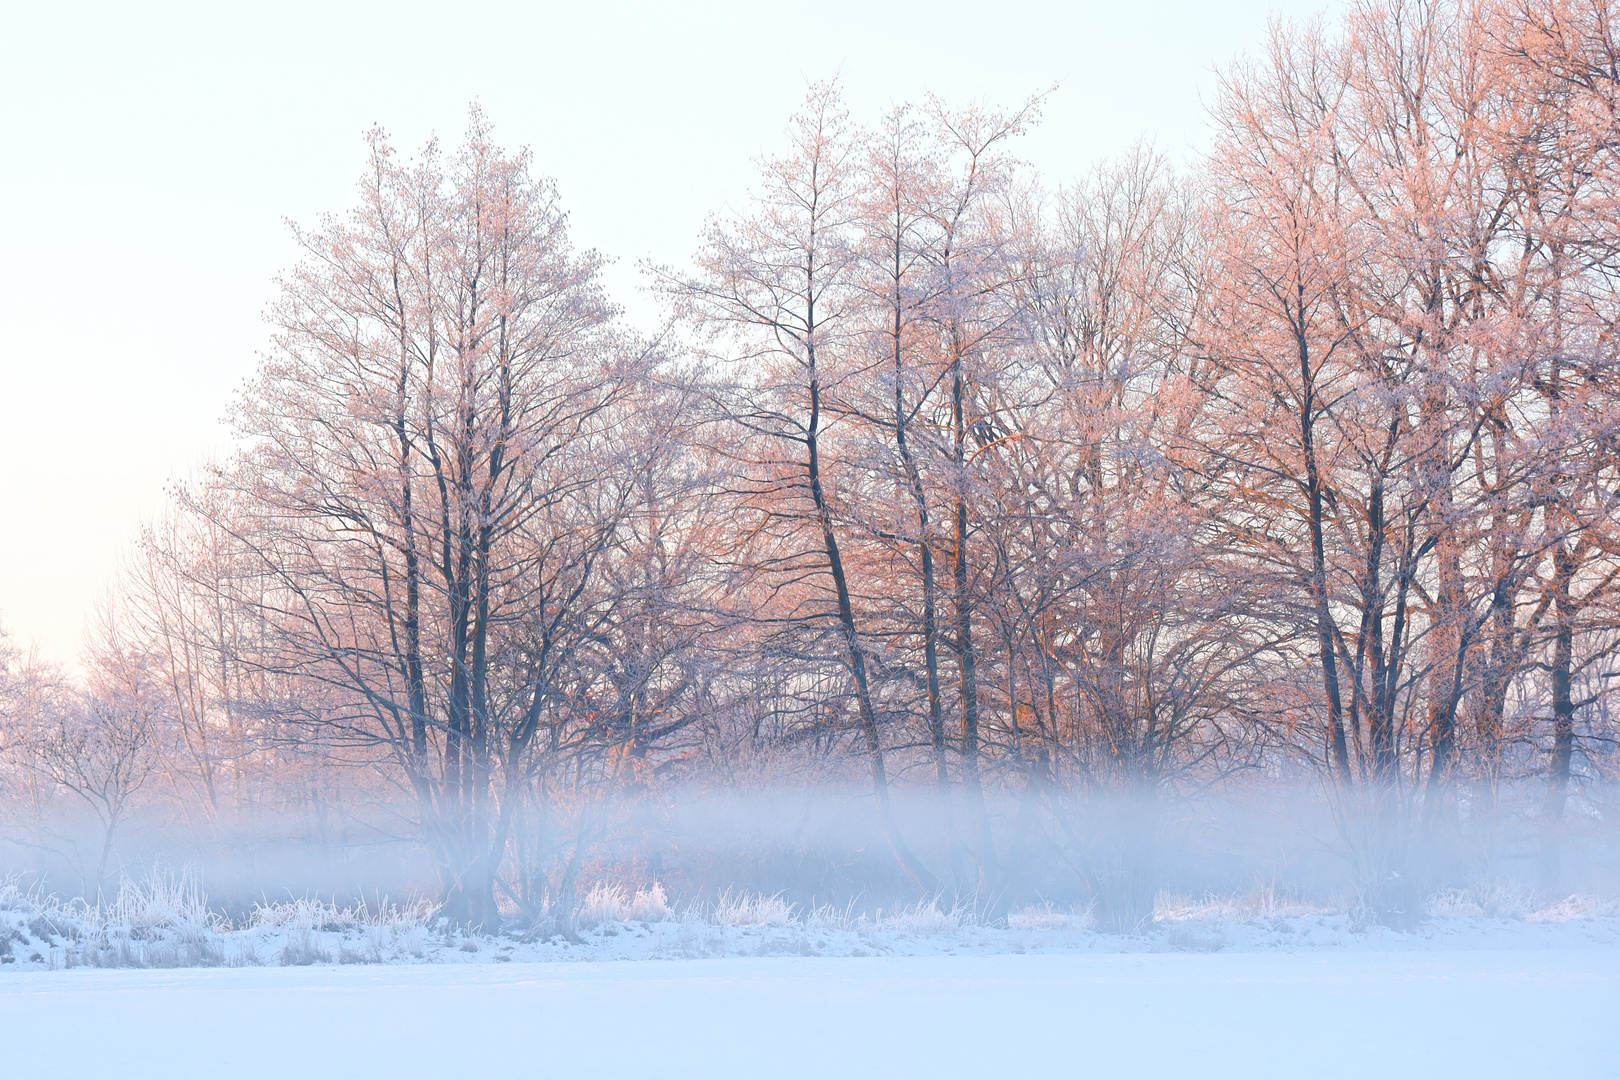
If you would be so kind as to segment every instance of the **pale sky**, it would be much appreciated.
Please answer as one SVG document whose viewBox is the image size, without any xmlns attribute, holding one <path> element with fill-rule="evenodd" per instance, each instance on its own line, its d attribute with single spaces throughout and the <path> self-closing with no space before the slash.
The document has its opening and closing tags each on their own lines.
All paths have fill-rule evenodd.
<svg viewBox="0 0 1620 1080">
<path fill-rule="evenodd" d="M 380 121 L 407 152 L 435 133 L 454 145 L 472 99 L 482 101 L 504 145 L 533 147 L 538 172 L 557 178 L 580 247 L 594 246 L 618 260 L 608 283 L 634 316 L 650 309 L 635 297 L 637 259 L 685 259 L 706 214 L 745 198 L 755 156 L 773 150 L 808 81 L 840 74 L 856 120 L 874 120 L 889 103 L 934 91 L 949 100 L 1015 104 L 1055 81 L 1061 84 L 1020 153 L 1055 184 L 1146 137 L 1184 161 L 1206 145 L 1205 112 L 1217 66 L 1261 45 L 1271 14 L 1303 19 L 1340 7 L 1330 0 L 1100 3 L 815 2 L 802 4 L 314 3 L 158 5 L 11 2 L 0 41 L 0 616 L 18 639 L 69 665 L 80 651 L 87 616 L 143 523 L 161 507 L 166 484 L 230 445 L 220 417 L 262 349 L 273 275 L 295 259 L 283 222 L 348 208 L 363 157 L 361 131 Z"/>
</svg>

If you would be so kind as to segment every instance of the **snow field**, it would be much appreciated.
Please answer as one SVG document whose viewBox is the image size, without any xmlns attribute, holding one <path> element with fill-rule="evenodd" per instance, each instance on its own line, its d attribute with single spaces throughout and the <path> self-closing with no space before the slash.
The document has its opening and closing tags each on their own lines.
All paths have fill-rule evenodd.
<svg viewBox="0 0 1620 1080">
<path fill-rule="evenodd" d="M 1604 949 L 1121 955 L 1098 954 L 683 960 L 648 963 L 445 965 L 133 971 L 20 972 L 0 980 L 0 1023 L 8 1076 L 326 1078 L 491 1075 L 531 1077 L 1070 1077 L 1620 1077 L 1620 949 Z"/>
<path fill-rule="evenodd" d="M 673 904 L 660 887 L 594 886 L 579 903 L 575 933 L 464 935 L 438 921 L 429 907 L 344 908 L 308 899 L 257 905 L 237 926 L 211 910 L 195 881 L 185 875 L 129 882 L 99 911 L 0 887 L 0 1076 L 416 1077 L 500 1070 L 526 1077 L 1226 1077 L 1620 1077 L 1620 914 L 1611 902 L 1576 896 L 1548 903 L 1509 885 L 1436 894 L 1418 931 L 1399 934 L 1346 912 L 1288 902 L 1263 889 L 1245 897 L 1160 898 L 1154 922 L 1132 936 L 1096 933 L 1085 912 L 1037 904 L 985 925 L 971 911 L 927 902 L 870 914 L 731 891 L 708 903 Z"/>
</svg>

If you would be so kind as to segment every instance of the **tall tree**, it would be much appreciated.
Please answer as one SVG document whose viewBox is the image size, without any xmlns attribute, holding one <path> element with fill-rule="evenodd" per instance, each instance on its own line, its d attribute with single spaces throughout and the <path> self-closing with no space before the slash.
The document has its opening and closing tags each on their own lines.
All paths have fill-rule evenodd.
<svg viewBox="0 0 1620 1080">
<path fill-rule="evenodd" d="M 840 539 L 827 430 L 837 414 L 829 407 L 855 353 L 850 346 L 854 305 L 852 235 L 859 161 L 857 144 L 835 84 L 813 85 L 800 112 L 790 121 L 788 153 L 761 163 L 763 189 L 755 196 L 752 214 L 708 225 L 693 277 L 664 276 L 665 287 L 708 336 L 710 355 L 731 365 L 732 380 L 715 388 L 724 417 L 751 433 L 744 445 L 744 503 L 759 522 L 754 534 L 771 569 L 806 580 L 806 618 L 790 621 L 813 630 L 830 622 L 837 627 L 838 654 L 848 672 L 881 826 L 902 869 L 920 885 L 931 887 L 935 879 L 903 839 L 893 812 L 870 646 L 859 624 L 848 562 Z"/>
<path fill-rule="evenodd" d="M 399 162 L 382 131 L 374 131 L 358 209 L 297 236 L 307 259 L 285 282 L 272 314 L 276 343 L 236 413 L 244 451 L 217 476 L 237 514 L 223 522 L 275 586 L 264 596 L 240 596 L 274 627 L 278 642 L 262 663 L 324 687 L 319 722 L 357 746 L 376 750 L 407 779 L 443 877 L 447 913 L 459 922 L 490 924 L 497 918 L 492 888 L 503 855 L 515 788 L 586 626 L 580 615 L 600 602 L 598 568 L 634 495 L 633 485 L 606 485 L 642 452 L 632 441 L 616 443 L 623 403 L 635 393 L 645 365 L 612 335 L 613 314 L 596 282 L 601 259 L 572 251 L 553 185 L 530 177 L 528 153 L 504 154 L 476 108 L 463 149 L 447 162 L 432 143 L 415 163 Z"/>
</svg>

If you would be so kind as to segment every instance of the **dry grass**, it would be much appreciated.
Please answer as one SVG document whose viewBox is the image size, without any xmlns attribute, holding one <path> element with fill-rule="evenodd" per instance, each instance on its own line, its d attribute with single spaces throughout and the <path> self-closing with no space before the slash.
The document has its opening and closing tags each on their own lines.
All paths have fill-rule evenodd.
<svg viewBox="0 0 1620 1080">
<path fill-rule="evenodd" d="M 694 910 L 701 920 L 725 927 L 743 927 L 787 926 L 797 924 L 798 906 L 784 899 L 781 893 L 770 895 L 736 892 L 726 889 L 713 906 Z"/>
<path fill-rule="evenodd" d="M 123 880 L 112 900 L 98 907 L 23 890 L 15 880 L 0 881 L 0 964 L 153 968 L 225 965 L 373 964 L 417 960 L 511 959 L 512 942 L 451 928 L 428 903 L 345 906 L 307 897 L 258 904 L 236 925 L 210 909 L 199 880 L 184 871 Z M 602 881 L 586 892 L 576 911 L 577 924 L 614 949 L 648 937 L 646 955 L 678 956 L 769 955 L 861 955 L 907 948 L 907 940 L 933 939 L 933 948 L 954 948 L 1006 930 L 1019 952 L 1040 932 L 1095 933 L 1089 908 L 1045 903 L 1016 908 L 992 925 L 966 905 L 945 906 L 937 898 L 870 912 L 847 906 L 797 905 L 783 895 L 726 890 L 715 900 L 673 905 L 659 883 L 633 889 Z M 1154 950 L 1210 951 L 1246 941 L 1255 934 L 1353 933 L 1353 909 L 1311 904 L 1259 886 L 1241 894 L 1194 897 L 1159 895 L 1148 942 Z M 1550 900 L 1515 881 L 1483 881 L 1431 895 L 1424 910 L 1433 918 L 1467 920 L 1502 919 L 1551 924 L 1620 917 L 1620 901 L 1577 894 Z M 584 944 L 557 938 L 560 948 Z"/>
<path fill-rule="evenodd" d="M 1290 897 L 1267 885 L 1258 885 L 1243 893 L 1222 895 L 1209 893 L 1199 899 L 1162 892 L 1154 899 L 1154 922 L 1204 921 L 1209 922 L 1243 922 L 1260 919 L 1270 920 L 1308 917 L 1335 913 L 1335 908 Z"/>
<path fill-rule="evenodd" d="M 1048 902 L 1040 905 L 1032 905 L 1011 911 L 1007 915 L 1008 928 L 1016 930 L 1094 930 L 1095 922 L 1089 907 L 1059 908 Z"/>
<path fill-rule="evenodd" d="M 959 905 L 946 909 L 940 907 L 936 899 L 916 903 L 887 911 L 879 910 L 874 921 L 875 928 L 901 934 L 924 936 L 935 936 L 956 932 L 966 924 L 976 921 L 972 911 Z"/>
<path fill-rule="evenodd" d="M 614 922 L 662 922 L 674 918 L 675 914 L 668 901 L 662 885 L 655 882 L 649 887 L 636 889 L 632 894 L 625 886 L 598 881 L 585 895 L 581 901 L 575 917 L 576 924 L 584 929 Z"/>
</svg>

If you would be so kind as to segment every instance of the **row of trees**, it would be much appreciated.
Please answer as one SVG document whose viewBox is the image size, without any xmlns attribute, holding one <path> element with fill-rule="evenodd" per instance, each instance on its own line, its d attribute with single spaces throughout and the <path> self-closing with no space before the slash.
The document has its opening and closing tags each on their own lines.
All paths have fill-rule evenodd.
<svg viewBox="0 0 1620 1080">
<path fill-rule="evenodd" d="M 1543 883 L 1556 886 L 1571 795 L 1582 818 L 1605 821 L 1620 536 L 1616 532 L 1620 50 L 1602 0 L 1356 4 L 1341 27 L 1278 26 L 1261 52 L 1225 71 L 1213 108 L 1214 149 L 1182 177 L 1146 147 L 1054 192 L 1017 161 L 1017 138 L 1040 110 L 899 106 L 865 129 L 850 122 L 835 85 L 813 86 L 745 209 L 711 219 L 690 268 L 648 267 L 671 321 L 651 340 L 628 332 L 599 287 L 600 256 L 572 249 L 553 186 L 500 148 L 477 110 L 462 148 L 403 161 L 376 130 L 356 209 L 296 235 L 306 258 L 281 281 L 273 346 L 235 409 L 240 451 L 189 486 L 142 539 L 97 641 L 94 684 L 51 714 L 21 703 L 5 719 L 14 794 L 75 756 L 39 731 L 149 732 L 176 802 L 210 821 L 280 797 L 280 778 L 408 808 L 457 920 L 492 923 L 500 900 L 533 914 L 572 895 L 594 827 L 673 785 L 739 786 L 861 778 L 896 868 L 920 891 L 1014 897 L 1040 848 L 1080 874 L 1106 921 L 1127 926 L 1152 910 L 1155 847 L 1166 807 L 1222 784 L 1319 780 L 1368 903 L 1397 921 L 1440 852 L 1494 843 L 1513 822 L 1534 823 Z M 928 814 L 897 813 L 897 791 Z"/>
</svg>

